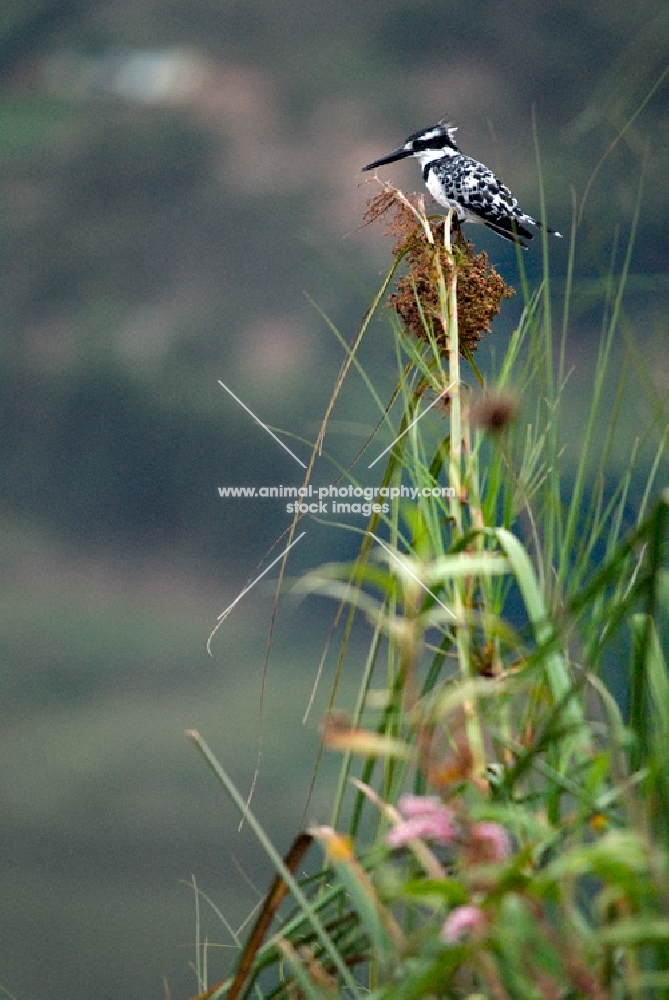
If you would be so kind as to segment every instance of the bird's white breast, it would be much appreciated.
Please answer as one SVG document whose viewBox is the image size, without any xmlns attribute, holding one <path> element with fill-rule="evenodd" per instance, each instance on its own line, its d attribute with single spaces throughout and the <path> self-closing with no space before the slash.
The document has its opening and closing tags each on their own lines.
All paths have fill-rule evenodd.
<svg viewBox="0 0 669 1000">
<path fill-rule="evenodd" d="M 426 183 L 428 190 L 432 196 L 438 203 L 447 207 L 451 207 L 456 202 L 449 201 L 445 194 L 444 189 L 437 176 L 435 170 L 429 170 L 427 174 Z M 424 150 L 417 154 L 422 170 L 427 166 L 434 164 L 450 156 L 456 155 L 455 151 L 447 147 L 445 149 L 433 150 Z"/>
<path fill-rule="evenodd" d="M 436 201 L 440 204 L 449 207 L 455 203 L 450 201 L 445 195 L 444 189 L 438 178 L 433 170 L 430 170 L 427 176 L 426 185 L 429 192 Z"/>
</svg>

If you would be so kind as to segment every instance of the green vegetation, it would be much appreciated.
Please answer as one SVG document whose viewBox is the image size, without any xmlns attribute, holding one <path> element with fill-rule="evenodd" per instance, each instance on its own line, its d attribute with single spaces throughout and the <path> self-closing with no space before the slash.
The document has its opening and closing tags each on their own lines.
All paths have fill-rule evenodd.
<svg viewBox="0 0 669 1000">
<path fill-rule="evenodd" d="M 622 298 L 636 231 L 633 224 L 619 271 L 612 267 L 602 311 L 602 335 L 574 477 L 562 473 L 564 362 L 575 242 L 571 246 L 560 338 L 555 342 L 547 238 L 542 284 L 532 293 L 523 277 L 525 308 L 494 379 L 486 384 L 475 363 L 476 326 L 483 330 L 509 289 L 462 236 L 450 243 L 450 219 L 428 218 L 421 203 L 386 186 L 370 214 L 394 213 L 395 259 L 381 290 L 397 279 L 394 306 L 399 378 L 393 407 L 380 413 L 394 440 L 382 487 L 415 486 L 418 498 L 372 514 L 354 564 L 326 564 L 306 576 L 299 589 L 332 597 L 347 620 L 338 671 L 357 670 L 361 678 L 354 711 L 343 718 L 333 696 L 323 735 L 324 749 L 344 755 L 329 826 L 312 826 L 283 861 L 228 774 L 199 733 L 189 734 L 273 862 L 278 876 L 229 980 L 209 985 L 206 943 L 198 936 L 196 969 L 199 999 L 290 996 L 296 990 L 313 1000 L 339 995 L 416 1000 L 426 996 L 542 1000 L 558 998 L 636 999 L 669 996 L 669 781 L 665 762 L 669 716 L 667 553 L 669 494 L 657 488 L 668 435 L 666 413 L 654 397 L 646 439 L 653 456 L 634 510 L 629 502 L 639 451 L 634 447 L 623 475 L 611 486 L 608 470 L 625 394 L 626 366 L 620 368 L 614 406 L 605 410 L 603 390 L 620 328 Z M 446 437 L 416 418 L 431 395 L 439 399 L 449 421 Z M 324 870 L 298 878 L 310 837 L 322 844 Z M 349 647 L 347 638 L 360 615 L 373 630 L 366 656 Z M 357 365 L 356 350 L 384 296 L 377 296 L 345 365 Z M 448 499 L 423 495 L 447 484 L 455 489 Z M 611 689 L 622 684 L 628 709 L 621 709 Z M 287 892 L 294 904 L 271 924 Z M 404 258 L 408 273 L 396 277 Z"/>
</svg>

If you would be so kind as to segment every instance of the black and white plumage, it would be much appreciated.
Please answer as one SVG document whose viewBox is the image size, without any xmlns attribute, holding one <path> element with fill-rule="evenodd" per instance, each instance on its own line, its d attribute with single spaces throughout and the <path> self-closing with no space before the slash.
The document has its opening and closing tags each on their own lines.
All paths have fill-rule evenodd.
<svg viewBox="0 0 669 1000">
<path fill-rule="evenodd" d="M 391 153 L 363 167 L 363 172 L 411 156 L 416 157 L 421 163 L 423 179 L 430 193 L 439 204 L 455 209 L 459 222 L 477 222 L 482 223 L 505 239 L 518 242 L 525 249 L 524 239 L 532 239 L 532 234 L 524 227 L 524 223 L 541 228 L 542 224 L 522 211 L 511 192 L 488 167 L 461 152 L 455 143 L 456 128 L 447 123 L 441 122 L 409 136 L 404 144 Z M 559 237 L 561 233 L 547 228 L 546 232 Z"/>
</svg>

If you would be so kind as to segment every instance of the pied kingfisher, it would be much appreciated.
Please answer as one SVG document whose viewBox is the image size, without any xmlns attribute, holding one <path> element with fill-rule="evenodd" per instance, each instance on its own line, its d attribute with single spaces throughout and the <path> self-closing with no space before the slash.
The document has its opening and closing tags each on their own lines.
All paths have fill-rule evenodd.
<svg viewBox="0 0 669 1000">
<path fill-rule="evenodd" d="M 459 222 L 481 222 L 505 239 L 518 242 L 524 249 L 527 245 L 519 238 L 532 239 L 532 234 L 521 223 L 541 227 L 541 223 L 523 212 L 509 189 L 484 165 L 462 153 L 455 143 L 456 128 L 442 121 L 409 136 L 403 145 L 391 153 L 363 167 L 363 172 L 411 156 L 417 157 L 421 165 L 423 179 L 432 197 L 441 205 L 455 209 Z M 548 233 L 558 237 L 562 234 L 547 228 Z"/>
</svg>

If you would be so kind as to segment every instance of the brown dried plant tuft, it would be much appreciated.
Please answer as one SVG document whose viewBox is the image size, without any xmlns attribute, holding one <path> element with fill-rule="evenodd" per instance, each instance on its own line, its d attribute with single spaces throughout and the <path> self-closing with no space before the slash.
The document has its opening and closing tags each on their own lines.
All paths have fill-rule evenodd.
<svg viewBox="0 0 669 1000">
<path fill-rule="evenodd" d="M 469 411 L 469 418 L 472 424 L 494 434 L 500 434 L 516 417 L 520 408 L 519 399 L 507 392 L 489 392 L 486 396 L 474 401 L 471 405 Z"/>
<path fill-rule="evenodd" d="M 473 254 L 473 243 L 463 237 L 458 226 L 453 241 L 453 250 L 450 254 L 444 245 L 442 225 L 434 228 L 434 242 L 430 242 L 420 218 L 424 211 L 422 197 L 417 195 L 405 196 L 390 186 L 385 187 L 369 201 L 364 221 L 368 223 L 392 212 L 386 234 L 396 237 L 393 253 L 407 258 L 409 272 L 397 280 L 397 291 L 389 297 L 389 305 L 395 309 L 409 331 L 416 337 L 428 341 L 432 337 L 443 353 L 448 353 L 448 335 L 441 318 L 439 279 L 440 268 L 447 286 L 451 279 L 454 266 L 457 274 L 457 301 L 460 353 L 464 356 L 475 350 L 484 333 L 491 332 L 491 322 L 499 312 L 502 299 L 512 297 L 515 292 L 489 263 L 487 253 Z"/>
</svg>

